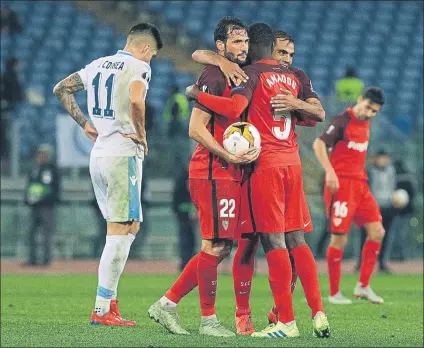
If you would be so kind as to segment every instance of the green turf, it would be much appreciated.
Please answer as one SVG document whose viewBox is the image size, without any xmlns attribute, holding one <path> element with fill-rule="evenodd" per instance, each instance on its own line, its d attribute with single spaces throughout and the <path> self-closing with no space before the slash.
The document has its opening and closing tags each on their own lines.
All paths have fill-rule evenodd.
<svg viewBox="0 0 424 348">
<path fill-rule="evenodd" d="M 287 346 L 330 347 L 379 346 L 383 347 L 406 346 L 423 346 L 423 291 L 422 276 L 401 275 L 395 276 L 376 275 L 373 280 L 373 287 L 387 302 L 383 305 L 374 305 L 357 299 L 352 306 L 331 305 L 324 301 L 332 330 L 332 337 L 328 339 L 313 338 L 309 311 L 300 284 L 294 294 L 295 312 L 301 338 L 288 340 L 244 337 L 226 338 L 211 338 L 198 335 L 199 315 L 198 295 L 195 291 L 182 300 L 178 307 L 183 327 L 192 332 L 191 337 L 171 335 L 163 328 L 149 319 L 147 313 L 147 308 L 165 292 L 176 276 L 123 275 L 119 292 L 121 314 L 127 318 L 137 320 L 137 327 L 89 327 L 88 320 L 93 305 L 97 277 L 89 275 L 2 275 L 1 290 L 1 346 L 68 346 L 127 347 L 131 346 L 152 347 L 265 347 Z M 257 330 L 267 326 L 266 314 L 272 302 L 267 277 L 258 275 L 254 280 L 252 294 L 253 321 Z M 234 330 L 234 299 L 231 276 L 221 274 L 218 286 L 217 313 L 220 320 L 228 327 Z M 350 298 L 357 277 L 353 276 L 343 276 L 342 289 Z M 326 277 L 321 277 L 322 290 L 325 295 L 328 289 Z"/>
</svg>

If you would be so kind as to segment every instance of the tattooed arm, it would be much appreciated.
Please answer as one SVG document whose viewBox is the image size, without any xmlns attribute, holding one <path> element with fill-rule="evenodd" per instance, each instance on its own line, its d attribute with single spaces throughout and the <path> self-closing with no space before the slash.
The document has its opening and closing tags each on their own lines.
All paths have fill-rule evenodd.
<svg viewBox="0 0 424 348">
<path fill-rule="evenodd" d="M 69 76 L 61 81 L 54 87 L 53 92 L 63 105 L 68 112 L 71 117 L 75 120 L 84 131 L 89 138 L 93 141 L 95 141 L 97 137 L 97 132 L 95 128 L 90 124 L 85 116 L 82 112 L 75 98 L 74 93 L 84 90 L 84 84 L 79 74 L 78 73 L 74 73 Z"/>
</svg>

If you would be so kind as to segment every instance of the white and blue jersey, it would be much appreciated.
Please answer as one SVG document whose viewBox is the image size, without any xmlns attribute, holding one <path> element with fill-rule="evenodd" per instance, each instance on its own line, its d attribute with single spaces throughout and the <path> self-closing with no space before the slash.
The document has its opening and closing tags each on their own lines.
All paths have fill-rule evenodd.
<svg viewBox="0 0 424 348">
<path fill-rule="evenodd" d="M 87 91 L 87 104 L 90 117 L 98 133 L 98 137 L 92 150 L 90 158 L 90 173 L 97 201 L 105 219 L 112 222 L 142 221 L 142 212 L 140 199 L 142 175 L 142 164 L 144 157 L 143 147 L 134 143 L 131 139 L 123 137 L 121 134 L 136 133 L 130 114 L 129 95 L 131 83 L 135 81 L 140 81 L 145 84 L 147 91 L 151 77 L 151 69 L 148 64 L 135 58 L 131 53 L 121 50 L 114 55 L 100 58 L 92 62 L 78 72 Z"/>
<path fill-rule="evenodd" d="M 133 81 L 139 81 L 143 82 L 148 90 L 151 77 L 151 68 L 147 63 L 136 59 L 131 53 L 120 50 L 115 55 L 100 58 L 92 62 L 78 72 L 82 80 L 87 91 L 87 100 L 88 112 L 93 123 L 99 135 L 92 151 L 92 156 L 131 156 L 136 155 L 138 149 L 134 142 L 130 139 L 122 137 L 121 133 L 135 133 L 135 129 L 130 116 L 129 97 L 130 86 Z"/>
</svg>

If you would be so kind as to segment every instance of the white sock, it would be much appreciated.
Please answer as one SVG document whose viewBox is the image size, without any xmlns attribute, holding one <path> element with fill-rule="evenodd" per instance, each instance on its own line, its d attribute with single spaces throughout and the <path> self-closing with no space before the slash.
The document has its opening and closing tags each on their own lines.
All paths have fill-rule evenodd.
<svg viewBox="0 0 424 348">
<path fill-rule="evenodd" d="M 202 316 L 201 318 L 202 322 L 204 320 L 217 320 L 216 314 L 212 314 L 214 315 L 204 316 Z"/>
<path fill-rule="evenodd" d="M 177 304 L 169 299 L 165 296 L 163 296 L 160 300 L 160 302 L 161 306 L 167 308 L 171 309 L 176 308 Z"/>
<path fill-rule="evenodd" d="M 120 276 L 124 268 L 128 255 L 131 244 L 130 239 L 127 235 L 115 235 L 106 237 L 106 242 L 100 261 L 98 271 L 98 285 L 95 306 L 95 310 L 98 315 L 102 316 L 109 312 L 111 300 L 117 287 Z"/>
<path fill-rule="evenodd" d="M 134 234 L 128 233 L 127 237 L 128 239 L 128 252 L 124 262 L 123 263 L 123 269 L 125 266 L 126 262 L 128 258 L 130 248 L 132 244 L 135 239 L 136 236 Z M 116 300 L 117 298 L 117 291 L 119 283 L 119 278 L 118 281 L 114 290 L 114 292 L 112 296 L 112 300 Z M 122 274 L 123 270 L 122 268 L 121 274 Z"/>
</svg>

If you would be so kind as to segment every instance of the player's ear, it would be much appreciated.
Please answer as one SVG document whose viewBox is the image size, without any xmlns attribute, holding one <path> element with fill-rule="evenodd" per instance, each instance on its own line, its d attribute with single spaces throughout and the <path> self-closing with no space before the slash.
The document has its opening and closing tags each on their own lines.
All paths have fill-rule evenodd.
<svg viewBox="0 0 424 348">
<path fill-rule="evenodd" d="M 223 41 L 219 40 L 216 41 L 216 46 L 219 51 L 224 51 L 225 49 L 225 45 Z"/>
<path fill-rule="evenodd" d="M 141 50 L 141 54 L 144 55 L 148 53 L 150 48 L 150 45 L 149 44 L 145 44 L 145 45 Z"/>
<path fill-rule="evenodd" d="M 359 103 L 363 101 L 363 97 L 361 94 L 357 99 L 357 103 Z"/>
</svg>

